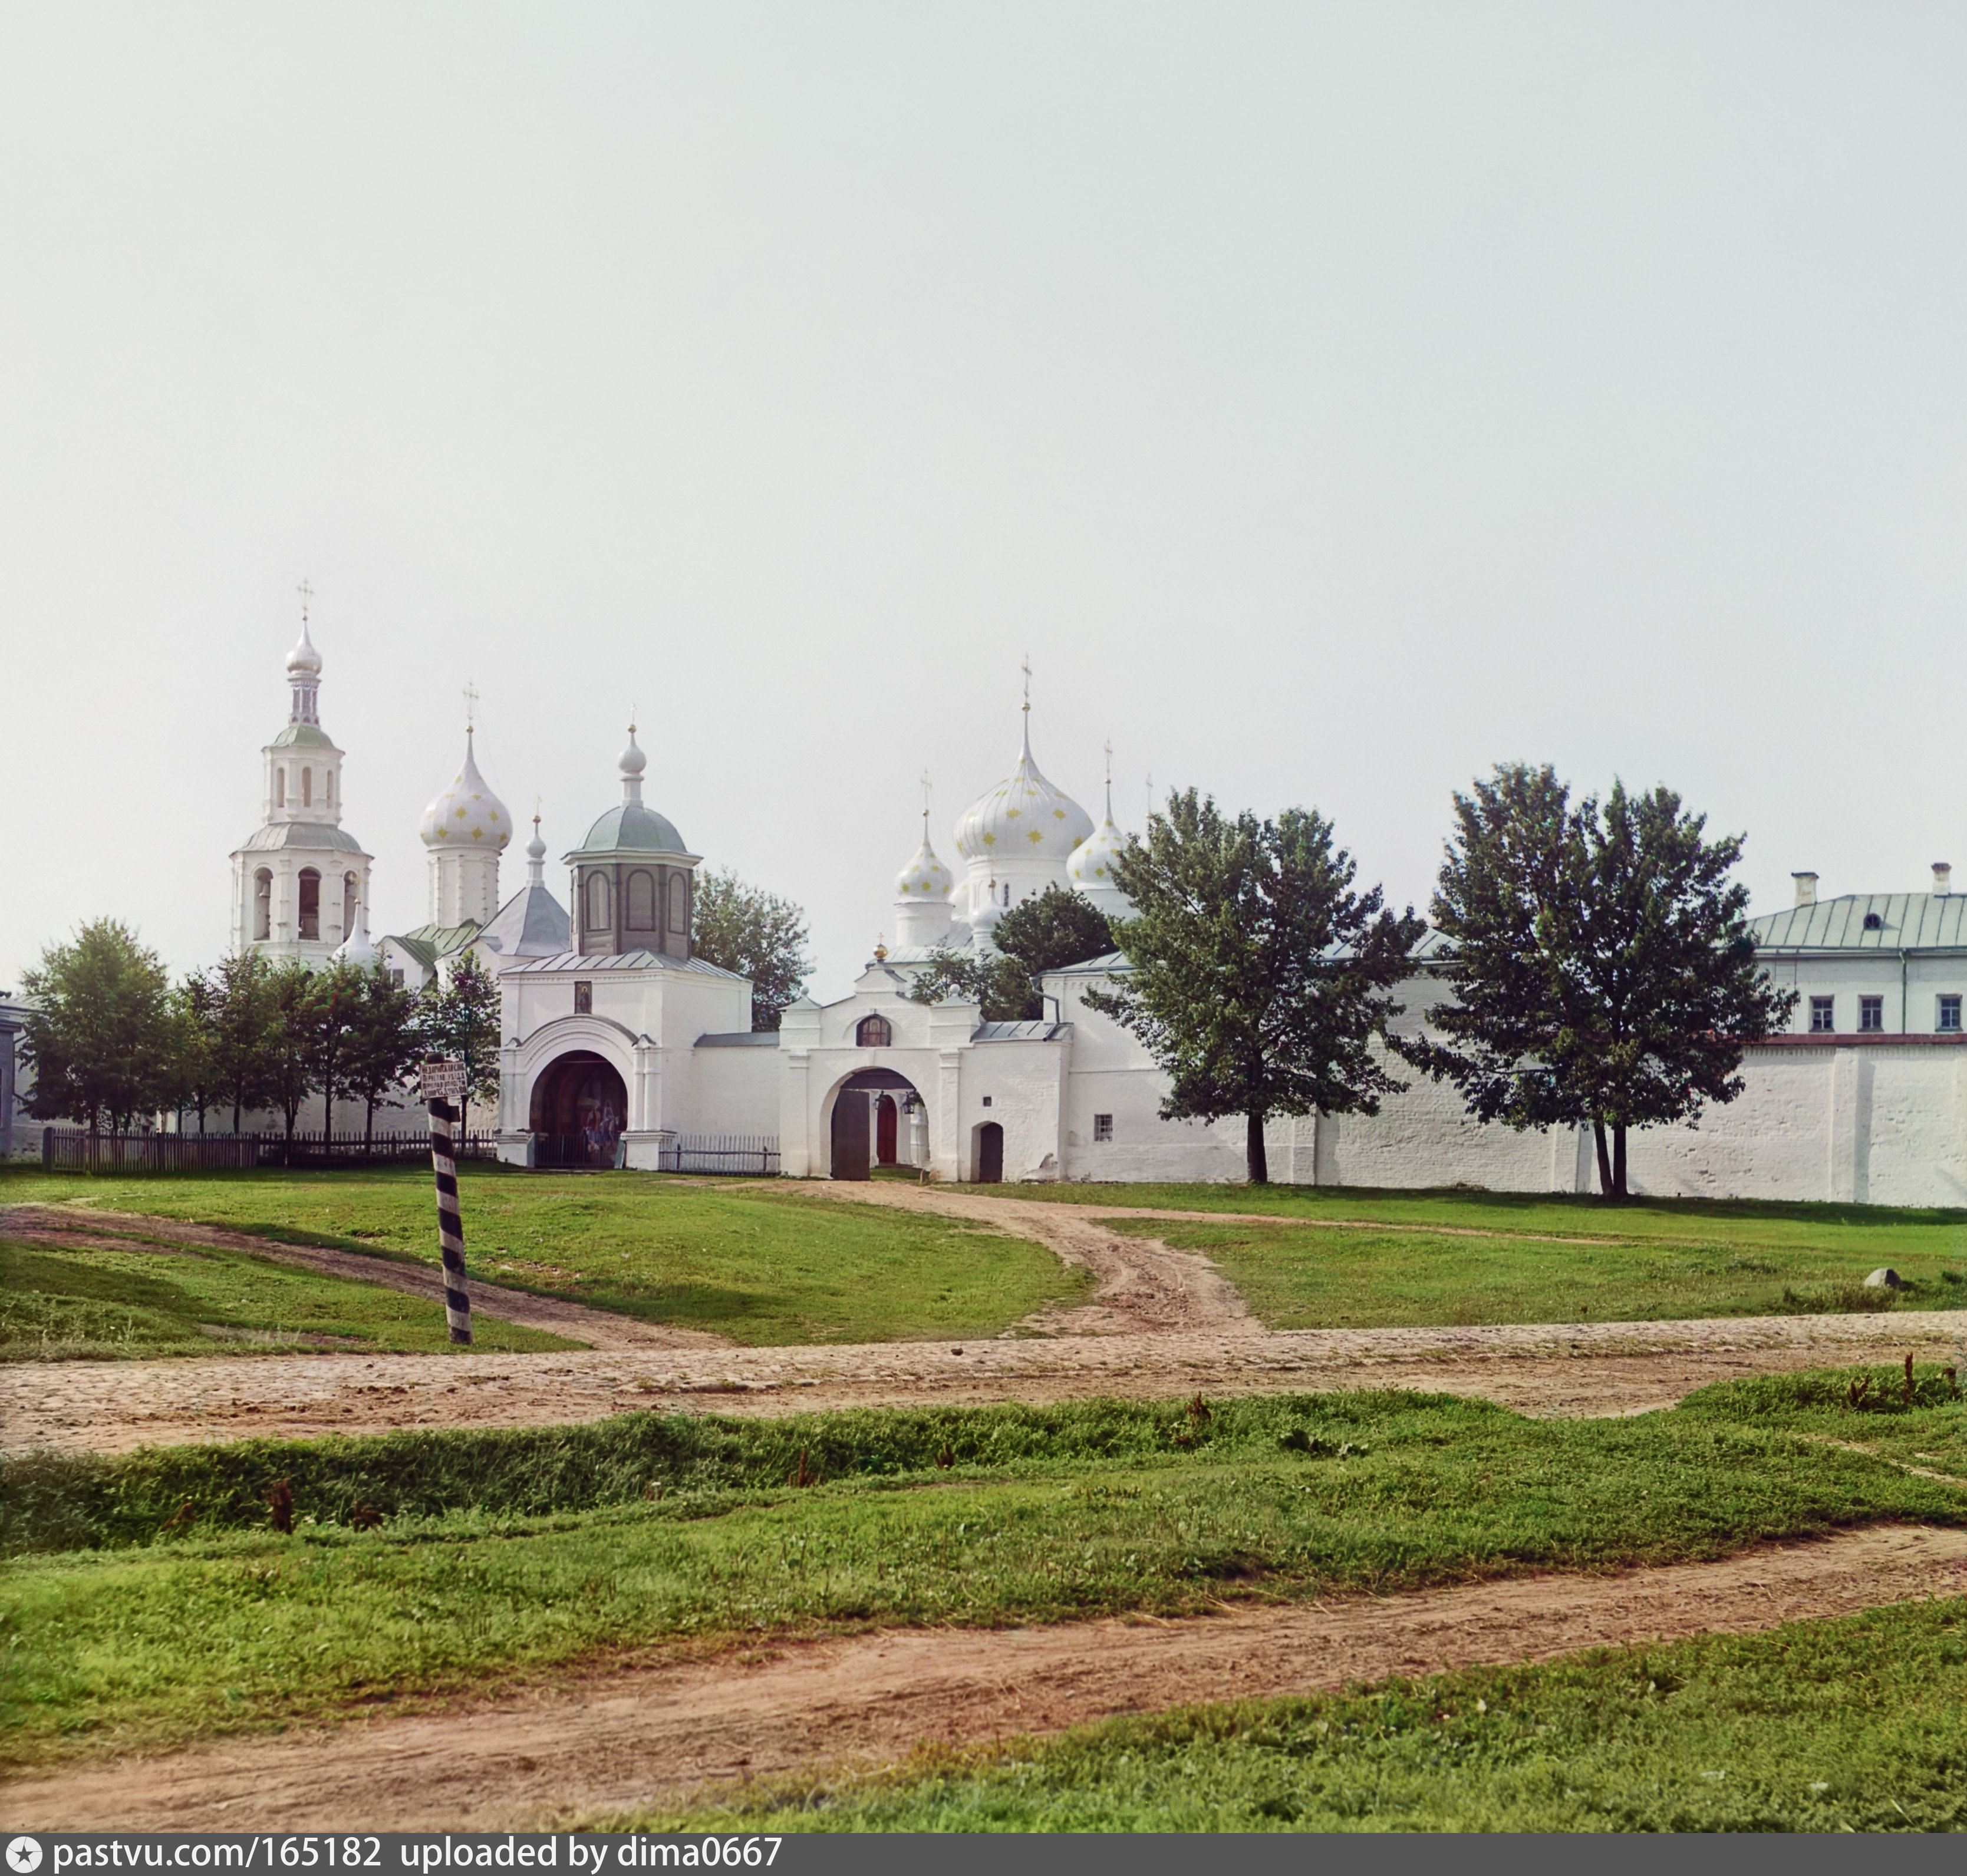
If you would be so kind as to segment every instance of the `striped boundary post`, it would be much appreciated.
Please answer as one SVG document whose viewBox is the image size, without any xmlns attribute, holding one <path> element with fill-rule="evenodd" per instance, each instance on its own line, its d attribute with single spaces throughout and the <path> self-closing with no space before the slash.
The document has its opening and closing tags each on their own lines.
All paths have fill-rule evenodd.
<svg viewBox="0 0 1967 1876">
<path fill-rule="evenodd" d="M 458 1113 L 447 1099 L 431 1099 L 428 1103 L 432 1159 L 441 1249 L 445 1306 L 450 1338 L 454 1344 L 469 1345 L 472 1341 L 470 1299 L 467 1289 L 453 1139 L 453 1126 Z"/>
</svg>

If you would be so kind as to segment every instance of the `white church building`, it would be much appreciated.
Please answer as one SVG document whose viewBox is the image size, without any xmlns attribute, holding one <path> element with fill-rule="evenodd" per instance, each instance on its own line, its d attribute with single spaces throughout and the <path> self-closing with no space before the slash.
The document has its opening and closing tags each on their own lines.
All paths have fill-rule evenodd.
<svg viewBox="0 0 1967 1876">
<path fill-rule="evenodd" d="M 263 827 L 234 854 L 234 941 L 280 954 L 383 961 L 412 985 L 441 977 L 467 954 L 499 974 L 503 1006 L 498 1151 L 511 1164 L 662 1167 L 708 1136 L 772 1142 L 786 1176 L 862 1179 L 877 1166 L 918 1167 L 938 1180 L 1230 1181 L 1244 1176 L 1242 1125 L 1161 1119 L 1164 1080 L 1132 1035 L 1084 1000 L 1128 968 L 1117 953 L 1045 976 L 1043 1021 L 987 1023 L 974 1003 L 914 1002 L 906 993 L 935 951 L 987 946 L 1005 909 L 1056 884 L 1073 886 L 1110 915 L 1125 915 L 1112 864 L 1124 841 L 1107 804 L 1100 823 L 1039 770 L 1025 729 L 1014 764 L 958 819 L 951 868 L 937 855 L 925 812 L 920 844 L 896 877 L 887 925 L 894 933 L 843 998 L 795 1002 L 776 1032 L 753 1032 L 749 983 L 692 954 L 690 916 L 700 856 L 643 794 L 647 761 L 632 730 L 618 764 L 619 795 L 568 854 L 570 907 L 547 889 L 536 819 L 525 885 L 502 900 L 498 873 L 514 824 L 478 768 L 473 744 L 419 825 L 430 886 L 426 922 L 372 944 L 367 932 L 371 858 L 340 825 L 342 755 L 319 725 L 320 659 L 305 634 L 288 661 L 291 720 L 265 751 Z M 1820 899 L 1815 874 L 1798 873 L 1795 905 L 1753 922 L 1765 967 L 1800 997 L 1791 1032 L 1747 1051 L 1745 1094 L 1693 1126 L 1645 1130 L 1630 1137 L 1631 1183 L 1649 1194 L 1967 1205 L 1967 902 L 1937 865 L 1928 890 Z M 1373 1116 L 1313 1115 L 1271 1123 L 1271 1174 L 1281 1183 L 1587 1193 L 1596 1176 L 1588 1133 L 1522 1133 L 1469 1120 L 1452 1090 L 1396 1066 L 1409 1087 Z M 1418 948 L 1400 1025 L 1416 1028 L 1446 987 L 1428 965 L 1432 936 Z"/>
</svg>

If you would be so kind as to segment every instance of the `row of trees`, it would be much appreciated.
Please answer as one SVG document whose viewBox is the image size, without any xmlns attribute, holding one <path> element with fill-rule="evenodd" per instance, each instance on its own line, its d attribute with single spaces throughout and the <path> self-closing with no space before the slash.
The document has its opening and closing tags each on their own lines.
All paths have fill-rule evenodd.
<svg viewBox="0 0 1967 1876">
<path fill-rule="evenodd" d="M 1268 1180 L 1264 1125 L 1272 1116 L 1378 1112 L 1403 1063 L 1455 1086 L 1471 1116 L 1520 1129 L 1590 1126 L 1604 1194 L 1625 1197 L 1630 1129 L 1688 1120 L 1740 1093 L 1743 1048 L 1785 1025 L 1796 998 L 1762 976 L 1747 927 L 1747 890 L 1730 877 L 1741 852 L 1738 838 L 1706 838 L 1704 821 L 1668 789 L 1576 800 L 1551 768 L 1506 764 L 1455 800 L 1455 824 L 1430 907 L 1436 939 L 1425 961 L 1448 993 L 1426 1009 L 1427 1032 L 1397 1034 L 1393 986 L 1413 974 L 1423 920 L 1387 908 L 1379 887 L 1358 890 L 1356 866 L 1326 819 L 1310 811 L 1229 815 L 1193 789 L 1174 794 L 1119 859 L 1115 879 L 1135 915 L 1109 925 L 1084 898 L 1056 888 L 1004 915 L 991 954 L 939 954 L 910 993 L 923 1003 L 953 995 L 980 1003 L 987 1020 L 1039 1015 L 1035 980 L 1045 971 L 1117 949 L 1132 967 L 1086 1000 L 1135 1032 L 1169 1080 L 1164 1118 L 1243 1119 L 1248 1177 Z"/>
<path fill-rule="evenodd" d="M 73 1120 L 94 1132 L 122 1132 L 158 1112 L 195 1112 L 198 1132 L 227 1112 L 236 1132 L 248 1112 L 279 1112 L 289 1141 L 311 1097 L 363 1105 L 364 1142 L 373 1140 L 377 1112 L 412 1098 L 418 1062 L 442 1056 L 465 1063 L 469 1106 L 496 1099 L 500 1015 L 497 980 L 467 958 L 443 984 L 411 992 L 383 969 L 333 964 L 318 968 L 247 951 L 173 983 L 160 959 L 120 922 L 105 919 L 82 927 L 72 942 L 50 947 L 22 984 L 31 1006 L 24 1047 L 36 1078 L 27 1111 L 38 1119 Z M 796 904 L 748 886 L 728 871 L 705 874 L 695 895 L 692 944 L 697 954 L 753 981 L 753 1027 L 774 1030 L 809 975 L 806 916 Z"/>
<path fill-rule="evenodd" d="M 35 1072 L 27 1111 L 38 1119 L 73 1120 L 93 1131 L 122 1132 L 157 1112 L 193 1112 L 201 1134 L 212 1116 L 228 1115 L 236 1132 L 248 1112 L 278 1111 L 290 1141 L 309 1097 L 363 1105 L 365 1141 L 372 1140 L 378 1109 L 401 1106 L 412 1092 L 418 1062 L 441 1054 L 466 1062 L 470 1097 L 484 1101 L 496 1096 L 499 1012 L 497 983 L 467 961 L 444 986 L 414 993 L 393 982 L 385 970 L 334 964 L 317 969 L 247 951 L 173 984 L 160 959 L 120 922 L 105 919 L 82 927 L 72 942 L 50 947 L 23 981 L 30 1005 L 23 1048 Z"/>
</svg>

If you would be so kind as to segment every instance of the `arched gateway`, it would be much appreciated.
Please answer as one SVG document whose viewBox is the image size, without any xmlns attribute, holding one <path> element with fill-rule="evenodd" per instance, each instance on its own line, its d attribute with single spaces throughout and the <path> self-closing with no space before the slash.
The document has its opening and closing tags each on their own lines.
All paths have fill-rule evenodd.
<svg viewBox="0 0 1967 1876">
<path fill-rule="evenodd" d="M 908 1078 L 889 1068 L 868 1068 L 848 1076 L 835 1093 L 830 1129 L 829 1175 L 835 1180 L 865 1180 L 875 1167 L 919 1164 L 919 1153 L 925 1148 L 925 1130 L 916 1122 L 924 1110 L 921 1096 Z"/>
<path fill-rule="evenodd" d="M 559 1057 L 541 1071 L 533 1085 L 529 1125 L 535 1138 L 535 1164 L 538 1166 L 615 1166 L 619 1158 L 619 1144 L 628 1118 L 627 1093 L 621 1075 L 613 1066 L 593 1051 L 576 1049 Z"/>
</svg>

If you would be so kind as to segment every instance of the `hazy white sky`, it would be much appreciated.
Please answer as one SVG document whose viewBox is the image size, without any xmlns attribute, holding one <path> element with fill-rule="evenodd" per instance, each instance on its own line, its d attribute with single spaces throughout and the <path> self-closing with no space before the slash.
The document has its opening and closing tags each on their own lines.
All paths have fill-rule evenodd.
<svg viewBox="0 0 1967 1876">
<path fill-rule="evenodd" d="M 257 822 L 260 747 L 283 722 L 299 580 L 313 583 L 325 724 L 347 753 L 345 822 L 376 856 L 374 929 L 425 917 L 421 806 L 456 768 L 466 680 L 480 688 L 483 769 L 516 812 L 541 795 L 555 860 L 611 802 L 630 703 L 651 757 L 647 793 L 702 854 L 810 909 L 824 995 L 838 994 L 890 919 L 893 876 L 917 839 L 916 776 L 935 775 L 936 840 L 1016 754 L 1019 658 L 1032 654 L 1040 763 L 1097 812 L 1100 742 L 1116 744 L 1122 819 L 1139 826 L 1146 774 L 1261 809 L 1316 804 L 1395 899 L 1425 900 L 1455 787 L 1498 758 L 1550 759 L 1581 786 L 1669 781 L 1747 847 L 1758 908 L 1787 903 L 1791 868 L 1818 867 L 1826 891 L 1920 889 L 1934 859 L 1967 860 L 1956 691 L 1967 576 L 1967 11 L 1904 4 L 1017 4 L 85 5 L 0 6 L 0 780 L 13 838 L 0 899 L 0 984 L 84 918 L 124 917 L 179 969 L 216 958 L 228 940 L 228 852 Z"/>
</svg>

